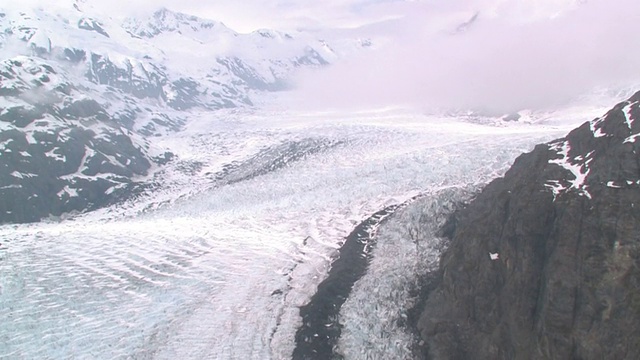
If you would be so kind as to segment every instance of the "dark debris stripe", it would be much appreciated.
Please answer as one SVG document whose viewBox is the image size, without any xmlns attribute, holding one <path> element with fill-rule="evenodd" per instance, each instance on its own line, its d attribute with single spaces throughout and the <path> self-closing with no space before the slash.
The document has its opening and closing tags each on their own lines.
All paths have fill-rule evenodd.
<svg viewBox="0 0 640 360">
<path fill-rule="evenodd" d="M 347 238 L 341 249 L 339 258 L 333 262 L 327 278 L 320 285 L 308 304 L 300 308 L 300 314 L 303 320 L 303 324 L 296 333 L 296 345 L 293 355 L 294 360 L 316 359 L 320 360 L 341 359 L 340 355 L 336 353 L 334 349 L 341 334 L 342 325 L 338 322 L 338 317 L 341 307 L 349 296 L 356 281 L 365 275 L 372 256 L 371 250 L 375 244 L 375 231 L 382 222 L 402 205 L 393 205 L 379 211 L 357 226 Z"/>
</svg>

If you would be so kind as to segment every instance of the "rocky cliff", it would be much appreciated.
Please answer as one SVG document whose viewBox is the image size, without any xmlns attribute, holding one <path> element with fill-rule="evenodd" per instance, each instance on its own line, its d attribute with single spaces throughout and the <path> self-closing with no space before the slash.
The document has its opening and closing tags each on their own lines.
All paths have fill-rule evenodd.
<svg viewBox="0 0 640 360">
<path fill-rule="evenodd" d="M 636 359 L 640 351 L 640 193 L 640 119 L 640 92 L 628 100 L 617 105 L 604 116 L 584 124 L 561 139 L 537 146 L 532 152 L 520 156 L 505 176 L 492 182 L 464 209 L 454 215 L 455 228 L 451 233 L 451 245 L 441 259 L 439 284 L 427 300 L 418 324 L 430 359 Z"/>
</svg>

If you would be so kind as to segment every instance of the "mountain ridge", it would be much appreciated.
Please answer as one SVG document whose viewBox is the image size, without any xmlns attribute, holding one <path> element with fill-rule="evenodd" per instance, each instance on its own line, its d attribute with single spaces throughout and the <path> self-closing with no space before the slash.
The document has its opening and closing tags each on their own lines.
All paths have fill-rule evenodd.
<svg viewBox="0 0 640 360">
<path fill-rule="evenodd" d="M 631 360 L 640 350 L 636 337 L 640 316 L 640 245 L 638 237 L 640 220 L 640 163 L 638 138 L 640 131 L 640 91 L 627 100 L 618 104 L 603 116 L 583 124 L 563 138 L 538 146 L 531 152 L 520 156 L 504 177 L 494 180 L 463 210 L 454 215 L 455 230 L 451 234 L 451 246 L 442 257 L 438 286 L 428 297 L 418 324 L 430 358 L 458 358 L 526 359 L 533 357 L 551 358 L 594 359 L 608 357 Z"/>
<path fill-rule="evenodd" d="M 4 170 L 0 185 L 0 201 L 5 204 L 0 211 L 0 222 L 29 222 L 70 212 L 91 210 L 134 195 L 140 189 L 148 186 L 156 170 L 175 156 L 167 150 L 156 148 L 154 138 L 180 131 L 193 111 L 213 111 L 226 108 L 252 107 L 253 93 L 287 89 L 287 78 L 300 67 L 319 67 L 329 65 L 320 52 L 328 54 L 325 42 L 309 37 L 299 38 L 273 30 L 262 30 L 247 34 L 239 34 L 218 22 L 176 12 L 163 8 L 137 20 L 127 19 L 122 22 L 107 16 L 96 16 L 88 3 L 75 2 L 54 7 L 0 6 L 0 125 L 3 156 L 0 165 Z M 226 44 L 224 48 L 217 47 L 218 42 Z"/>
</svg>

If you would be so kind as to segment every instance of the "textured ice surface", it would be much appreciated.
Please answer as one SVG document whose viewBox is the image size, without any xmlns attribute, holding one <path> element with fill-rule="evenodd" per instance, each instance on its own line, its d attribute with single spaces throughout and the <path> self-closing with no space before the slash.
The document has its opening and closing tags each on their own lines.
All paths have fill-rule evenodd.
<svg viewBox="0 0 640 360">
<path fill-rule="evenodd" d="M 410 359 L 414 357 L 413 347 L 415 340 L 410 328 L 408 311 L 416 305 L 419 282 L 423 275 L 437 268 L 444 240 L 436 236 L 437 231 L 445 222 L 448 216 L 458 203 L 468 199 L 476 188 L 472 185 L 466 189 L 455 186 L 449 188 L 437 189 L 425 194 L 401 210 L 395 213 L 380 231 L 369 270 L 355 285 L 351 295 L 342 308 L 339 320 L 344 326 L 337 350 L 347 359 Z"/>
<path fill-rule="evenodd" d="M 468 188 L 501 174 L 519 153 L 563 133 L 569 128 L 514 123 L 504 126 L 461 123 L 452 118 L 438 118 L 390 112 L 364 112 L 349 114 L 251 113 L 231 112 L 215 114 L 195 114 L 185 130 L 173 137 L 159 138 L 159 145 L 171 148 L 180 158 L 154 179 L 165 184 L 137 201 L 57 223 L 0 226 L 0 351 L 0 358 L 33 358 L 290 359 L 299 320 L 298 307 L 306 303 L 324 277 L 343 240 L 356 224 L 387 205 L 402 202 L 417 194 L 445 188 Z M 390 281 L 378 290 L 404 300 L 403 290 L 392 290 L 408 281 L 396 264 L 384 263 L 390 258 L 376 257 L 371 271 Z M 359 351 L 357 340 L 371 335 L 354 333 L 361 325 L 349 323 L 343 340 Z M 385 240 L 378 247 L 390 246 L 401 256 L 411 256 L 412 242 L 396 248 Z M 409 347 L 406 334 L 400 332 L 393 337 L 399 344 L 389 350 Z M 351 310 L 345 309 L 345 321 L 352 321 Z M 401 241 L 401 235 L 393 235 L 387 241 Z M 363 297 L 357 290 L 352 302 Z M 356 352 L 348 358 L 361 358 Z M 367 289 L 364 278 L 360 288 Z M 395 331 L 395 326 L 381 331 Z"/>
</svg>

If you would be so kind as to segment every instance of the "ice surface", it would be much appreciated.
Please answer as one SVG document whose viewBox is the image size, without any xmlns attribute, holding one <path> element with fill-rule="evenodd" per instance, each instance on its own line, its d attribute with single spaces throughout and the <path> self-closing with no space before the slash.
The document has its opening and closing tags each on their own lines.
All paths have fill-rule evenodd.
<svg viewBox="0 0 640 360">
<path fill-rule="evenodd" d="M 163 186 L 134 201 L 61 222 L 0 226 L 0 324 L 0 358 L 162 358 L 287 359 L 293 351 L 295 332 L 300 323 L 298 307 L 306 303 L 325 276 L 345 237 L 358 222 L 388 205 L 406 201 L 417 194 L 477 186 L 503 173 L 516 156 L 539 142 L 563 135 L 574 123 L 561 128 L 515 123 L 500 127 L 459 122 L 455 119 L 394 112 L 321 113 L 235 111 L 194 114 L 182 133 L 158 139 L 157 146 L 170 148 L 179 158 L 155 177 Z M 379 274 L 381 295 L 389 288 L 394 299 L 380 298 L 382 314 L 399 314 L 391 307 L 411 301 L 402 286 L 413 279 L 391 258 L 406 259 L 416 247 L 402 238 L 400 222 L 388 230 L 380 229 L 390 239 L 377 243 L 389 256 L 375 256 L 370 276 L 356 287 L 371 290 L 367 282 Z M 361 339 L 351 315 L 364 293 L 355 289 L 352 306 L 345 308 L 345 345 Z M 411 339 L 404 331 L 390 337 L 398 346 L 379 345 L 391 349 L 408 349 Z M 421 254 L 433 262 L 435 252 L 429 252 L 431 242 L 424 242 Z M 394 242 L 403 241 L 406 246 L 394 248 Z"/>
<path fill-rule="evenodd" d="M 411 359 L 414 339 L 408 328 L 408 310 L 415 305 L 419 276 L 435 269 L 440 256 L 442 241 L 435 236 L 436 229 L 443 224 L 447 213 L 452 210 L 455 202 L 469 196 L 468 192 L 456 186 L 437 190 L 425 195 L 393 215 L 387 224 L 381 227 L 377 240 L 369 270 L 366 275 L 357 282 L 349 298 L 342 308 L 339 321 L 344 326 L 338 346 L 338 351 L 348 359 Z"/>
<path fill-rule="evenodd" d="M 60 154 L 56 151 L 60 151 L 60 148 L 58 147 L 54 147 L 53 149 L 47 152 L 45 152 L 45 156 L 49 157 L 57 161 L 65 162 L 66 160 L 66 156 L 62 154 Z"/>
</svg>

